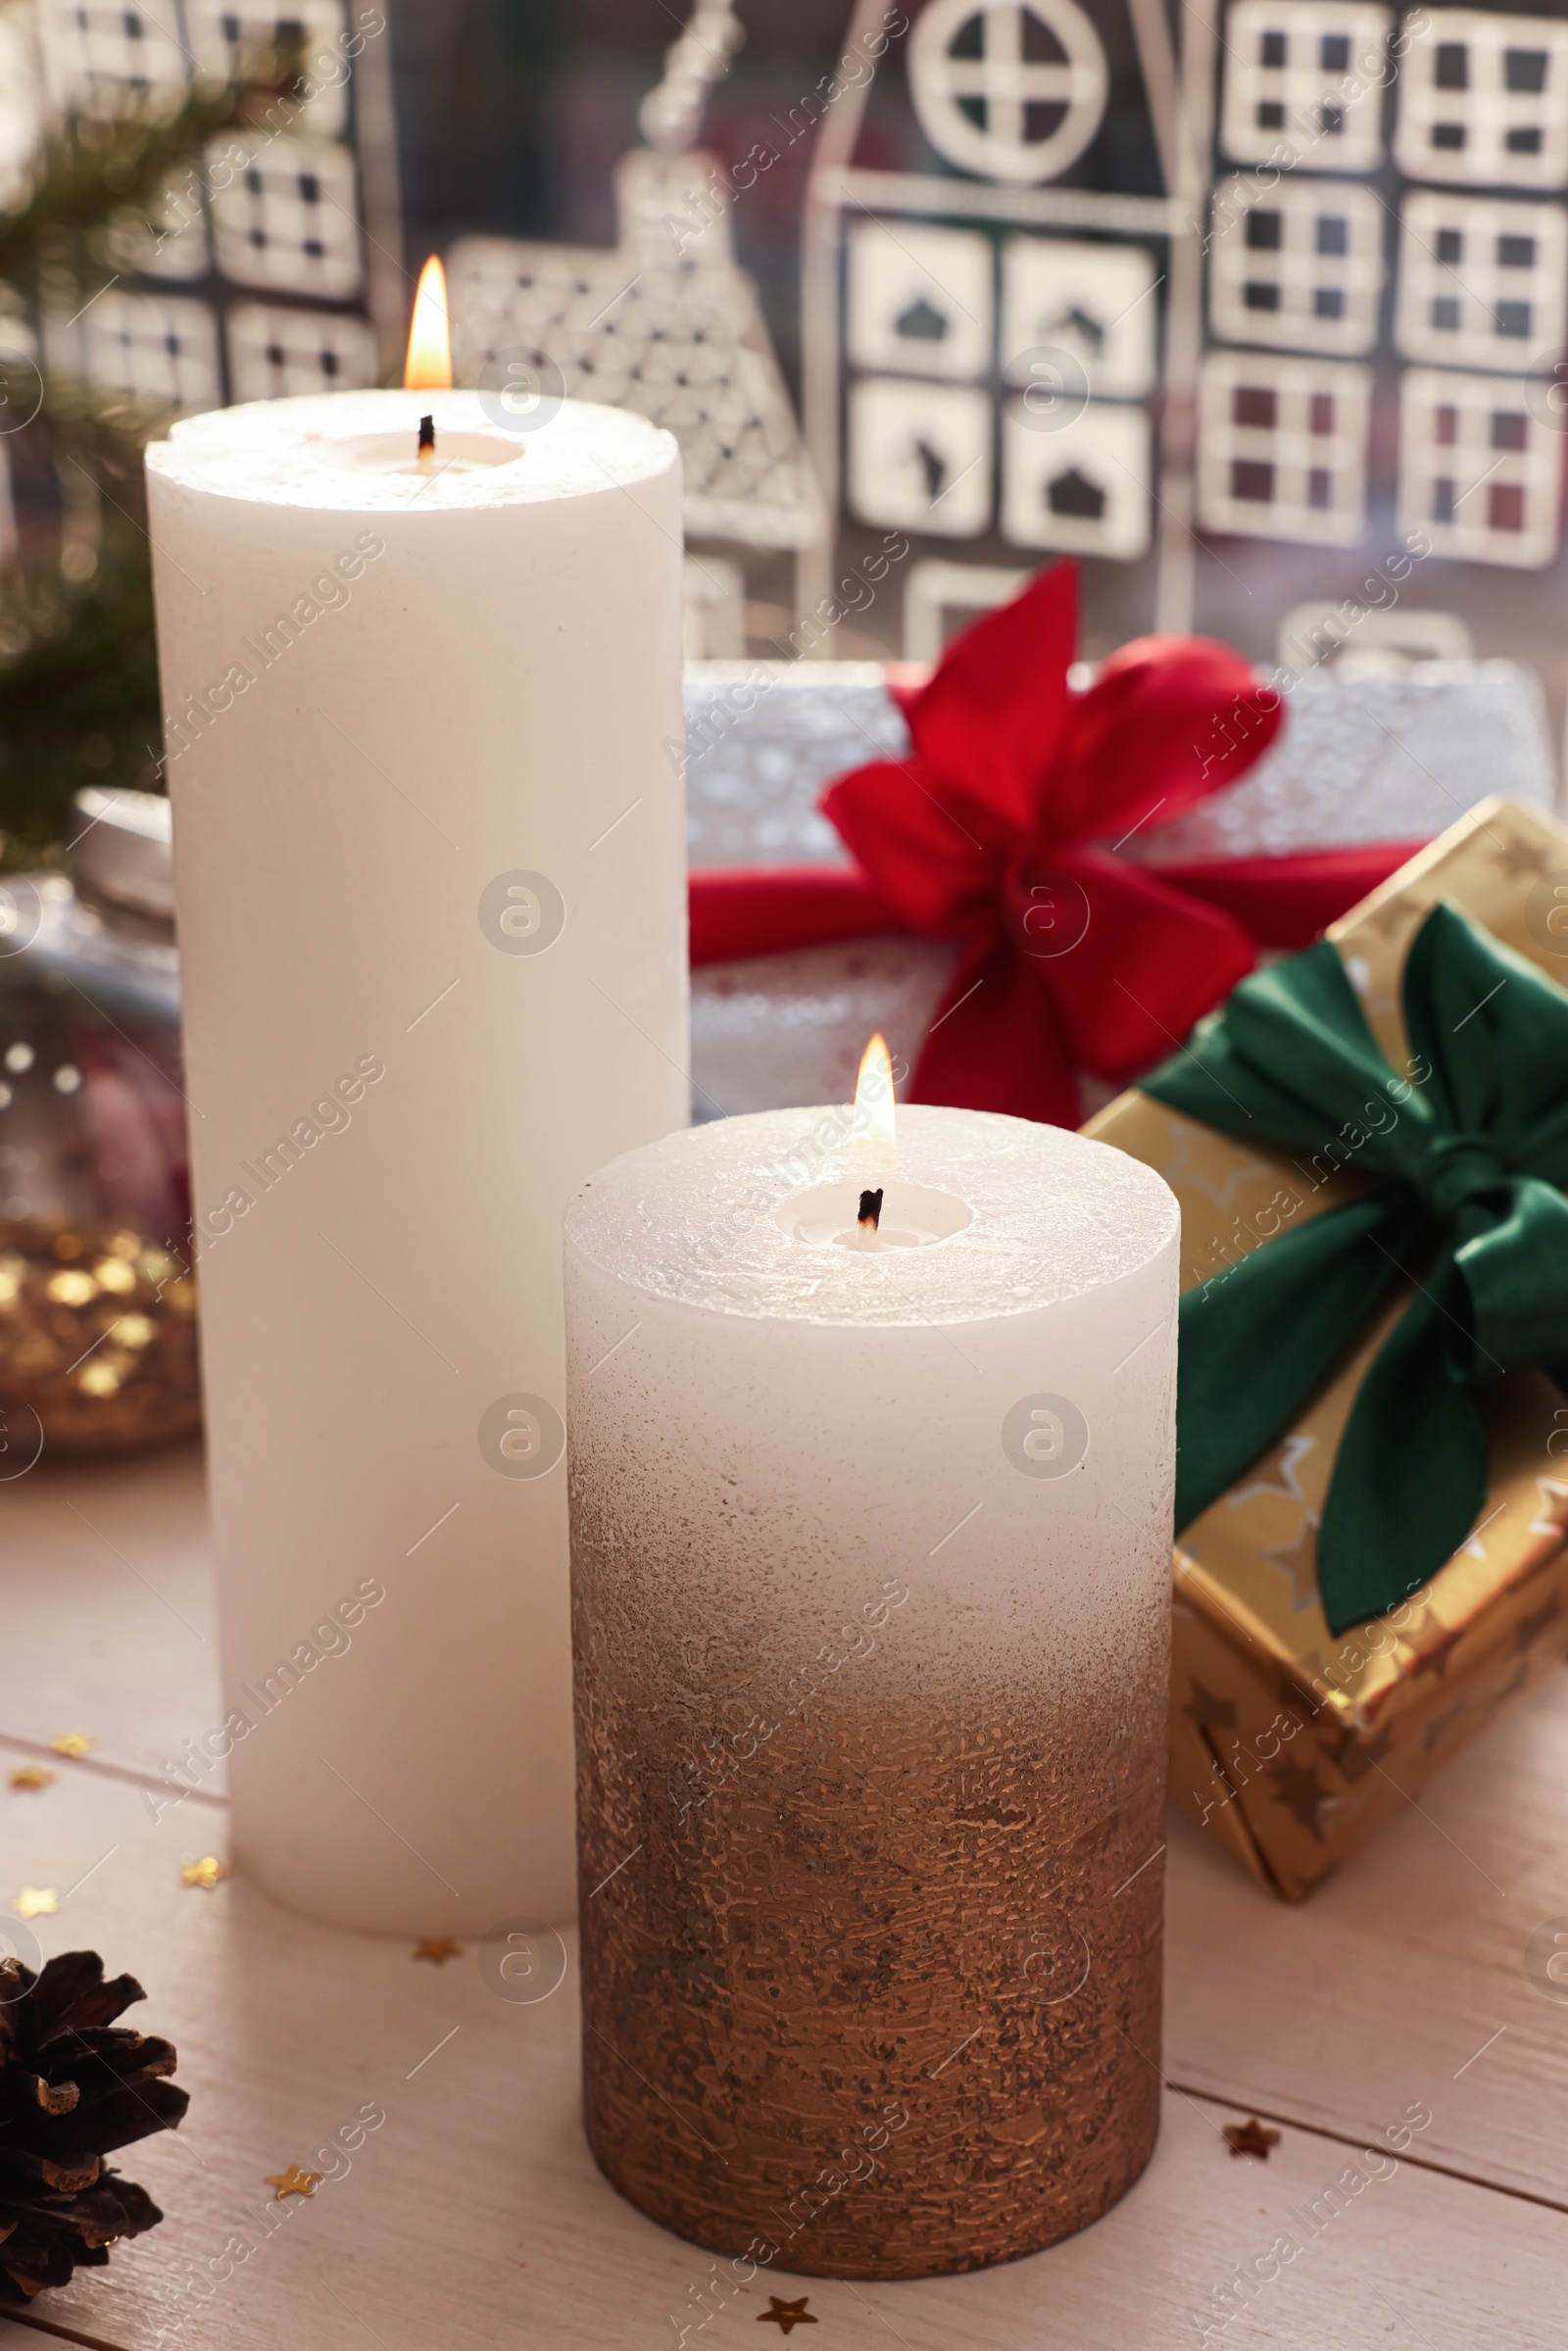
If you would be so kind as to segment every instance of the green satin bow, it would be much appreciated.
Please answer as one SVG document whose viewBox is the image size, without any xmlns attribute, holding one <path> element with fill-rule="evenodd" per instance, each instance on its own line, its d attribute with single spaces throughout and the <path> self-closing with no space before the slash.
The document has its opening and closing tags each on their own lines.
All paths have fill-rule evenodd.
<svg viewBox="0 0 1568 2351">
<path fill-rule="evenodd" d="M 1178 1054 L 1142 1082 L 1153 1099 L 1234 1138 L 1323 1153 L 1379 1183 L 1379 1189 L 1272 1237 L 1181 1301 L 1177 1527 L 1186 1528 L 1287 1430 L 1338 1357 L 1398 1280 L 1414 1280 L 1418 1293 L 1375 1356 L 1357 1393 L 1336 1460 L 1317 1541 L 1322 1605 L 1335 1634 L 1392 1606 L 1433 1575 L 1473 1528 L 1487 1490 L 1486 1445 L 1473 1389 L 1507 1370 L 1541 1365 L 1568 1387 L 1568 992 L 1446 904 L 1430 911 L 1408 950 L 1402 1001 L 1416 1082 L 1398 1078 L 1374 1039 L 1336 950 L 1326 941 L 1246 979 Z"/>
</svg>

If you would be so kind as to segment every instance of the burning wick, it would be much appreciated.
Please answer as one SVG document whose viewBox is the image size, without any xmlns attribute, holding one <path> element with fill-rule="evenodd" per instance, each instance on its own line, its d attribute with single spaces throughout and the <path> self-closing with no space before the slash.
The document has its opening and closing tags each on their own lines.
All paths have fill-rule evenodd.
<svg viewBox="0 0 1568 2351">
<path fill-rule="evenodd" d="M 446 390 L 452 387 L 452 373 L 446 285 L 441 262 L 432 255 L 421 269 L 414 305 L 404 374 L 405 390 Z M 424 415 L 419 421 L 416 464 L 420 474 L 428 476 L 436 472 L 434 415 Z"/>
<path fill-rule="evenodd" d="M 787 1235 L 800 1242 L 876 1256 L 918 1249 L 950 1239 L 969 1227 L 975 1213 L 959 1198 L 904 1177 L 899 1157 L 892 1059 L 883 1036 L 873 1035 L 862 1057 L 854 1107 L 847 1167 L 842 1178 L 801 1192 L 782 1203 L 775 1214 Z"/>
</svg>

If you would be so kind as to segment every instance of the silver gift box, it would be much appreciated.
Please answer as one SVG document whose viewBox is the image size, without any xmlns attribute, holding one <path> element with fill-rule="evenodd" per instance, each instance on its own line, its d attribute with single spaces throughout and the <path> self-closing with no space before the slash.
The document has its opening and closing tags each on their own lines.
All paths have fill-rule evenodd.
<svg viewBox="0 0 1568 2351">
<path fill-rule="evenodd" d="M 1419 662 L 1400 675 L 1338 679 L 1331 667 L 1303 676 L 1290 695 L 1283 733 L 1244 779 L 1169 824 L 1145 826 L 1119 853 L 1146 867 L 1218 857 L 1276 856 L 1435 836 L 1477 801 L 1494 792 L 1550 808 L 1557 784 L 1542 695 L 1533 673 L 1509 661 Z M 907 730 L 877 663 L 692 662 L 685 685 L 689 860 L 693 868 L 846 863 L 842 843 L 814 804 L 824 783 L 853 766 L 908 752 Z M 849 1100 L 866 1039 L 880 1028 L 896 1057 L 912 1066 L 953 968 L 952 947 L 913 937 L 882 937 L 708 966 L 691 975 L 694 1118 Z M 1080 1082 L 1085 1116 L 1111 1091 L 1087 1076 Z"/>
</svg>

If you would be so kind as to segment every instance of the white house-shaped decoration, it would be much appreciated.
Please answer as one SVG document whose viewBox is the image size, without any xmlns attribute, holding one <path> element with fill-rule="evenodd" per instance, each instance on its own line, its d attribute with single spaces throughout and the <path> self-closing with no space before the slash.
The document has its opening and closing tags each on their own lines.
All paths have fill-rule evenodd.
<svg viewBox="0 0 1568 2351">
<path fill-rule="evenodd" d="M 1365 367 L 1240 353 L 1212 353 L 1203 365 L 1199 475 L 1202 516 L 1212 529 L 1333 546 L 1355 546 L 1365 533 L 1365 453 L 1372 374 Z"/>
<path fill-rule="evenodd" d="M 1083 153 L 1100 127 L 1109 87 L 1104 51 L 1092 20 L 1076 0 L 930 0 L 912 30 L 909 58 L 911 99 L 921 125 L 936 151 L 960 169 L 1023 186 L 1059 176 Z"/>
<path fill-rule="evenodd" d="M 191 414 L 222 404 L 218 317 L 206 302 L 181 296 L 133 292 L 111 286 L 92 306 L 81 321 L 83 357 L 90 381 L 106 389 Z"/>
<path fill-rule="evenodd" d="M 1404 23 L 1409 44 L 1400 68 L 1395 151 L 1399 169 L 1411 177 L 1435 182 L 1545 190 L 1568 186 L 1568 23 L 1542 16 L 1513 16 L 1438 8 L 1417 10 Z"/>
<path fill-rule="evenodd" d="M 909 30 L 890 42 L 882 0 L 858 0 L 844 53 L 868 52 L 904 110 L 905 170 L 858 161 L 868 83 L 845 89 L 820 128 L 808 210 L 805 370 L 808 430 L 817 468 L 856 520 L 948 541 L 1000 541 L 1011 560 L 993 566 L 999 585 L 1015 576 L 1018 554 L 1063 549 L 1130 564 L 1152 550 L 1159 489 L 1150 405 L 1160 387 L 1173 235 L 1184 226 L 1173 188 L 1175 60 L 1161 0 L 928 0 L 908 8 Z M 1189 254 L 1182 298 L 1193 315 L 1199 284 Z"/>
<path fill-rule="evenodd" d="M 1479 198 L 1447 192 L 1418 191 L 1407 195 L 1402 213 L 1396 341 L 1401 354 L 1420 361 L 1517 371 L 1562 344 L 1565 328 L 1565 294 L 1568 290 L 1568 218 L 1560 205 Z"/>
<path fill-rule="evenodd" d="M 234 399 L 241 401 L 294 396 L 372 382 L 377 365 L 373 330 L 366 319 L 322 314 L 304 319 L 298 312 L 277 305 L 248 302 L 232 304 L 226 315 L 227 357 Z"/>
<path fill-rule="evenodd" d="M 992 412 L 986 393 L 974 387 L 919 385 L 870 377 L 858 382 L 851 391 L 849 422 L 849 489 L 855 509 L 868 523 L 954 538 L 970 538 L 985 527 L 991 505 Z"/>
<path fill-rule="evenodd" d="M 799 550 L 821 536 L 820 505 L 753 283 L 734 262 L 727 213 L 712 192 L 721 175 L 716 158 L 698 151 L 672 156 L 636 148 L 622 158 L 614 175 L 621 240 L 609 250 L 475 236 L 459 241 L 447 259 L 456 377 L 473 384 L 489 362 L 506 353 L 556 368 L 567 396 L 630 408 L 674 433 L 683 451 L 686 525 L 691 534 L 762 547 Z"/>
<path fill-rule="evenodd" d="M 1220 139 L 1225 153 L 1239 163 L 1280 165 L 1287 151 L 1295 154 L 1294 168 L 1314 171 L 1365 172 L 1383 161 L 1380 79 L 1392 12 L 1367 0 L 1235 0 L 1224 24 L 1225 78 Z"/>
<path fill-rule="evenodd" d="M 1568 0 L 1544 14 L 1374 0 L 906 0 L 908 31 L 887 37 L 884 0 L 857 0 L 845 55 L 869 46 L 875 70 L 837 98 L 819 130 L 807 218 L 805 373 L 808 433 L 820 475 L 854 519 L 930 535 L 939 568 L 970 541 L 970 576 L 1013 577 L 1021 553 L 1057 549 L 1150 569 L 1101 594 L 1118 625 L 1201 626 L 1208 536 L 1380 556 L 1393 529 L 1420 532 L 1449 562 L 1522 568 L 1554 563 L 1560 546 L 1561 385 L 1553 371 L 1568 335 Z M 1432 567 L 1420 602 L 1451 602 L 1483 636 L 1486 593 Z M 1308 564 L 1293 596 L 1344 597 L 1342 564 Z"/>
<path fill-rule="evenodd" d="M 45 304 L 43 349 L 56 371 L 184 412 L 279 392 L 362 387 L 377 381 L 383 353 L 401 345 L 408 300 L 390 139 L 370 136 L 368 123 L 390 122 L 389 36 L 369 11 L 352 21 L 344 0 L 288 0 L 274 8 L 231 0 L 9 0 L 0 49 L 0 77 L 36 83 L 36 137 L 52 114 L 123 115 L 132 101 L 157 121 L 173 115 L 199 81 L 211 89 L 264 49 L 304 43 L 315 92 L 290 108 L 287 127 L 232 128 L 210 145 L 203 169 L 177 174 L 161 199 L 110 226 L 107 258 L 115 276 L 91 304 Z"/>
<path fill-rule="evenodd" d="M 1210 256 L 1210 318 L 1216 335 L 1239 342 L 1349 357 L 1369 351 L 1377 339 L 1380 297 L 1384 280 L 1385 207 L 1373 190 L 1351 182 L 1280 179 L 1268 194 L 1257 194 L 1250 179 L 1238 175 L 1215 188 L 1214 215 L 1227 225 L 1213 239 Z"/>
<path fill-rule="evenodd" d="M 990 240 L 973 230 L 912 224 L 896 231 L 883 222 L 861 220 L 852 230 L 849 254 L 848 344 L 855 365 L 963 381 L 982 373 L 988 366 L 994 334 L 994 266 Z"/>
<path fill-rule="evenodd" d="M 1535 416 L 1524 385 L 1506 378 L 1411 368 L 1401 384 L 1400 529 L 1425 533 L 1435 553 L 1519 568 L 1538 568 L 1549 563 L 1557 548 L 1564 436 Z"/>
<path fill-rule="evenodd" d="M 1157 310 L 1155 266 L 1148 248 L 1017 234 L 1005 239 L 1002 253 L 1002 356 L 1004 380 L 1013 386 L 1028 381 L 1030 357 L 1039 352 L 1064 355 L 1079 366 L 1099 398 L 1141 399 L 1153 388 L 1156 372 Z"/>
<path fill-rule="evenodd" d="M 347 150 L 333 143 L 286 136 L 273 139 L 247 170 L 233 175 L 226 187 L 217 175 L 211 202 L 212 234 L 219 269 L 235 284 L 268 292 L 293 289 L 320 298 L 347 300 L 359 291 L 362 280 L 362 253 L 357 213 L 355 164 Z M 216 164 L 225 142 L 219 142 L 212 160 Z"/>
<path fill-rule="evenodd" d="M 176 18 L 170 12 L 108 4 L 108 0 L 74 0 L 67 6 L 41 0 L 37 21 L 47 90 L 56 108 L 107 116 L 123 108 L 127 91 L 136 92 L 154 108 L 164 98 L 173 110 L 187 85 L 189 68 Z"/>
<path fill-rule="evenodd" d="M 1153 440 L 1148 416 L 1141 408 L 1093 401 L 1056 429 L 1037 430 L 1020 400 L 1008 401 L 1003 423 L 1003 526 L 1009 541 L 1019 546 L 1130 561 L 1146 553 L 1150 544 Z"/>
<path fill-rule="evenodd" d="M 1217 183 L 1210 208 L 1207 325 L 1216 343 L 1419 363 L 1401 381 L 1387 363 L 1379 379 L 1379 451 L 1396 444 L 1398 527 L 1425 532 L 1435 551 L 1463 562 L 1525 567 L 1550 563 L 1560 541 L 1555 484 L 1560 468 L 1551 380 L 1536 382 L 1568 336 L 1568 213 L 1546 193 L 1568 186 L 1568 22 L 1437 5 L 1405 11 L 1394 42 L 1391 12 L 1353 0 L 1237 0 L 1221 22 L 1221 145 L 1252 168 Z M 1198 510 L 1206 528 L 1335 545 L 1354 544 L 1372 445 L 1373 379 L 1319 380 L 1299 433 L 1299 397 L 1242 353 L 1205 361 Z M 1393 116 L 1392 162 L 1409 179 L 1395 214 L 1384 192 L 1349 176 L 1381 165 L 1384 115 Z M 1390 354 L 1381 319 L 1387 260 L 1396 261 Z M 1374 505 L 1388 496 L 1390 466 L 1381 461 Z M 1492 385 L 1443 369 L 1498 371 Z M 1311 428 L 1333 410 L 1333 431 Z"/>
</svg>

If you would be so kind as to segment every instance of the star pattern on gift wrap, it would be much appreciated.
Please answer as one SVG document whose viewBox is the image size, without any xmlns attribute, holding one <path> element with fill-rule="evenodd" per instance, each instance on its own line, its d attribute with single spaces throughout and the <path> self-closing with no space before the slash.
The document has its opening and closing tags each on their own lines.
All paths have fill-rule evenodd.
<svg viewBox="0 0 1568 2351">
<path fill-rule="evenodd" d="M 1322 1842 L 1323 1837 L 1319 1814 L 1330 1797 L 1315 1769 L 1303 1767 L 1292 1757 L 1285 1756 L 1272 1765 L 1270 1775 L 1280 1801 L 1301 1826 L 1305 1827 Z"/>
<path fill-rule="evenodd" d="M 438 1966 L 443 1965 L 449 1960 L 462 1954 L 462 1945 L 449 1936 L 421 1937 L 410 1957 L 417 1961 L 426 1961 Z"/>
<path fill-rule="evenodd" d="M 1407 926 L 1413 928 L 1429 907 L 1406 893 L 1397 893 L 1370 911 L 1364 918 L 1385 940 L 1393 940 Z"/>
<path fill-rule="evenodd" d="M 182 1866 L 181 1881 L 185 1887 L 212 1891 L 232 1874 L 230 1867 L 212 1854 Z"/>
<path fill-rule="evenodd" d="M 1468 1709 L 1468 1697 L 1461 1697 L 1457 1702 L 1428 1724 L 1423 1735 L 1423 1749 L 1430 1752 L 1441 1742 L 1450 1728 Z"/>
<path fill-rule="evenodd" d="M 58 1912 L 60 1900 L 58 1889 L 51 1887 L 41 1888 L 24 1885 L 10 1905 L 15 1915 L 24 1920 L 30 1920 L 37 1917 L 54 1915 Z"/>
<path fill-rule="evenodd" d="M 1538 878 L 1548 869 L 1544 845 L 1530 842 L 1521 835 L 1505 829 L 1500 835 L 1490 835 L 1494 844 L 1494 863 L 1509 879 Z"/>
<path fill-rule="evenodd" d="M 8 1786 L 13 1789 L 21 1791 L 37 1791 L 49 1787 L 57 1776 L 51 1769 L 39 1766 L 26 1766 L 12 1771 L 8 1777 Z"/>
<path fill-rule="evenodd" d="M 1380 1767 L 1392 1750 L 1395 1742 L 1392 1730 L 1386 1726 L 1373 1740 L 1362 1740 L 1353 1729 L 1348 1728 L 1341 1731 L 1334 1745 L 1330 1748 L 1325 1741 L 1325 1756 L 1350 1786 L 1355 1786 L 1373 1767 Z"/>
<path fill-rule="evenodd" d="M 324 2177 L 291 2164 L 283 2174 L 272 2176 L 264 2176 L 266 2183 L 275 2191 L 275 2198 L 280 2201 L 287 2196 L 314 2197 L 315 2188 Z"/>
<path fill-rule="evenodd" d="M 1188 1677 L 1191 1697 L 1183 1704 L 1183 1712 L 1201 1728 L 1220 1728 L 1235 1729 L 1237 1722 L 1237 1707 L 1235 1701 L 1212 1693 L 1193 1674 Z"/>
<path fill-rule="evenodd" d="M 1559 1614 L 1558 1595 L 1552 1592 L 1539 1610 L 1521 1616 L 1516 1625 L 1514 1646 L 1517 1653 L 1522 1655 L 1532 1650 L 1547 1627 Z"/>
<path fill-rule="evenodd" d="M 1281 2142 L 1280 2131 L 1265 2126 L 1254 2115 L 1242 2124 L 1231 2123 L 1223 2127 L 1223 2135 L 1233 2156 L 1254 2156 L 1266 2162 L 1271 2149 Z"/>
<path fill-rule="evenodd" d="M 1538 1490 L 1537 1515 L 1530 1523 L 1527 1532 L 1561 1539 L 1568 1530 L 1568 1482 L 1538 1476 L 1535 1482 Z"/>
<path fill-rule="evenodd" d="M 1261 1469 L 1275 1468 L 1277 1476 L 1260 1475 L 1233 1488 L 1224 1497 L 1228 1508 L 1242 1508 L 1260 1497 L 1281 1498 L 1295 1502 L 1304 1511 L 1311 1511 L 1314 1503 L 1300 1482 L 1298 1468 L 1317 1448 L 1318 1441 L 1315 1437 L 1298 1432 L 1287 1436 L 1259 1465 Z"/>
<path fill-rule="evenodd" d="M 1528 1654 L 1521 1654 L 1518 1659 L 1513 1672 L 1505 1683 L 1494 1692 L 1487 1701 L 1490 1714 L 1494 1715 L 1530 1685 L 1532 1660 Z"/>
<path fill-rule="evenodd" d="M 1238 1190 L 1251 1179 L 1273 1183 L 1276 1173 L 1274 1167 L 1235 1145 L 1232 1155 L 1216 1175 L 1212 1134 L 1174 1113 L 1167 1113 L 1166 1129 L 1171 1147 L 1170 1156 L 1157 1170 L 1179 1197 L 1185 1188 L 1199 1193 L 1222 1209 L 1233 1209 Z M 1200 1276 L 1214 1269 L 1200 1266 Z"/>
<path fill-rule="evenodd" d="M 1259 1552 L 1259 1558 L 1285 1575 L 1291 1584 L 1293 1611 L 1298 1613 L 1320 1599 L 1317 1557 L 1320 1514 L 1307 1507 L 1297 1534 L 1291 1541 Z"/>
<path fill-rule="evenodd" d="M 808 2295 L 794 2301 L 785 2301 L 774 2295 L 769 2295 L 769 2310 L 757 2314 L 757 2323 L 775 2323 L 786 2337 L 796 2325 L 819 2323 L 808 2308 Z"/>
<path fill-rule="evenodd" d="M 81 1730 L 74 1730 L 62 1735 L 51 1742 L 52 1749 L 58 1754 L 69 1759 L 80 1759 L 90 1752 L 95 1742 L 91 1734 Z"/>
</svg>

